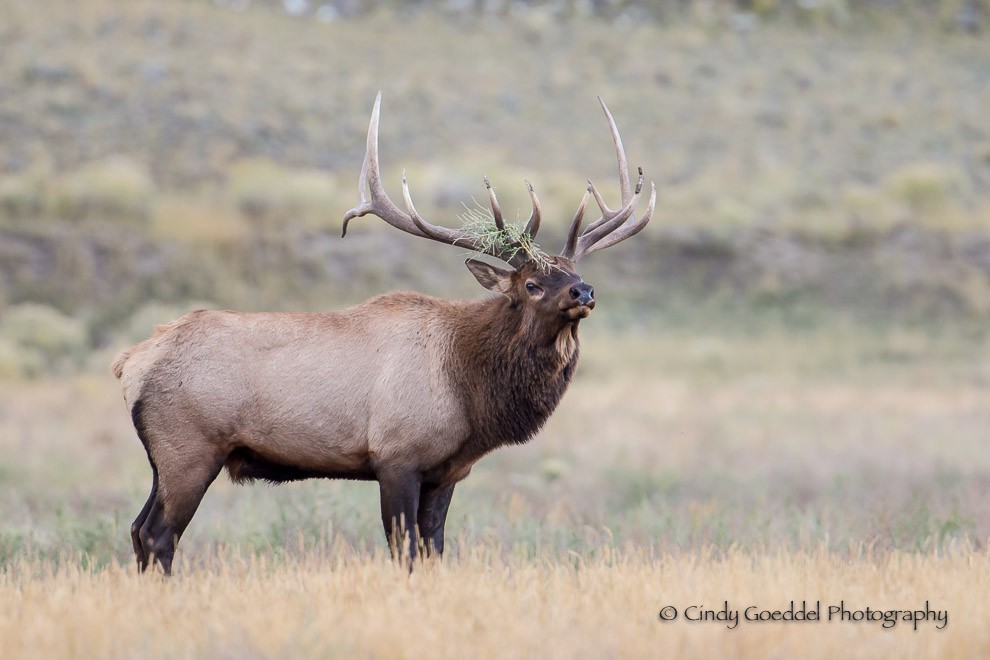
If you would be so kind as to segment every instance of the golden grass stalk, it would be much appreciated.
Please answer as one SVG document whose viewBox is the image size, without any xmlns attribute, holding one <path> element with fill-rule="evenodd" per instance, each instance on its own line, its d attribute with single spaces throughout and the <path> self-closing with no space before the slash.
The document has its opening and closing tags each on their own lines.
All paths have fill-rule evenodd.
<svg viewBox="0 0 990 660">
<path fill-rule="evenodd" d="M 5 657 L 92 657 L 301 657 L 452 658 L 551 657 L 985 657 L 990 648 L 990 600 L 990 552 L 966 547 L 945 553 L 874 555 L 865 547 L 851 553 L 770 551 L 756 554 L 738 551 L 656 555 L 646 550 L 606 548 L 596 556 L 548 555 L 535 559 L 507 558 L 502 548 L 489 545 L 467 546 L 455 557 L 422 565 L 411 575 L 379 554 L 372 556 L 337 544 L 288 561 L 240 553 L 235 547 L 183 562 L 177 577 L 167 581 L 156 575 L 137 576 L 130 566 L 87 571 L 72 563 L 55 565 L 25 559 L 0 576 L 0 633 Z M 830 605 L 842 603 L 850 610 L 930 609 L 948 612 L 948 625 L 939 630 L 934 620 L 885 628 L 878 622 L 833 621 L 774 623 L 741 622 L 731 630 L 725 622 L 685 622 L 683 612 L 691 605 L 719 611 L 727 601 L 730 608 L 787 609 L 792 601 L 820 602 L 823 616 Z M 682 613 L 676 621 L 661 623 L 657 613 L 670 604 Z"/>
</svg>

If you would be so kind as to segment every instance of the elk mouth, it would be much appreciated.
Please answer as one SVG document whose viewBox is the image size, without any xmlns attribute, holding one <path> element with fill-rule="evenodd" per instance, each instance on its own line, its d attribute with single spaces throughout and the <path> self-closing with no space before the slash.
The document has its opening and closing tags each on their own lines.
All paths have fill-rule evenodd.
<svg viewBox="0 0 990 660">
<path fill-rule="evenodd" d="M 577 303 L 561 308 L 562 315 L 569 321 L 575 321 L 586 318 L 590 315 L 591 311 L 595 305 L 595 301 L 593 300 L 588 303 Z"/>
</svg>

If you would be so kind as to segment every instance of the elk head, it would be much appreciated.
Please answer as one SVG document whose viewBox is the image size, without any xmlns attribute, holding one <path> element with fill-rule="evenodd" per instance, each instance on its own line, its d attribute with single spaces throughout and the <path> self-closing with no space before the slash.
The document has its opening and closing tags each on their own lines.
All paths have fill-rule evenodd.
<svg viewBox="0 0 990 660">
<path fill-rule="evenodd" d="M 609 124 L 617 158 L 621 205 L 616 211 L 608 207 L 598 190 L 590 181 L 570 225 L 565 246 L 557 257 L 543 254 L 533 241 L 540 228 L 542 213 L 539 200 L 531 184 L 525 181 L 532 203 L 532 214 L 522 231 L 505 224 L 495 192 L 488 178 L 484 178 L 491 206 L 492 238 L 484 239 L 466 231 L 430 224 L 416 212 L 404 171 L 402 182 L 405 213 L 391 201 L 382 185 L 378 154 L 378 133 L 381 96 L 379 91 L 373 108 L 367 139 L 366 153 L 358 183 L 359 204 L 345 214 L 343 225 L 343 236 L 350 220 L 370 213 L 399 229 L 415 236 L 458 246 L 505 261 L 511 268 L 503 269 L 473 258 L 467 260 L 466 265 L 482 286 L 504 296 L 534 319 L 543 319 L 551 333 L 587 317 L 595 305 L 594 290 L 575 270 L 576 263 L 587 254 L 613 245 L 640 232 L 649 221 L 655 208 L 656 189 L 653 183 L 646 213 L 637 220 L 635 213 L 643 189 L 644 175 L 640 167 L 635 188 L 631 185 L 626 158 L 620 135 L 612 115 L 600 97 L 599 101 Z M 602 216 L 582 230 L 583 217 L 590 196 L 594 197 L 601 210 Z"/>
</svg>

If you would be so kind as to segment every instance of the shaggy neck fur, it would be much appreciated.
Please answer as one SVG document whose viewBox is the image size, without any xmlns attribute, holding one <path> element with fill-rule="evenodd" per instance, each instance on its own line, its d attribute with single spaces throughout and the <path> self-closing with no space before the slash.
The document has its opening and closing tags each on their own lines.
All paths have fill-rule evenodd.
<svg viewBox="0 0 990 660">
<path fill-rule="evenodd" d="M 504 444 L 527 442 L 541 428 L 558 404 L 572 377 L 577 363 L 579 346 L 576 321 L 567 322 L 563 317 L 548 319 L 527 315 L 522 305 L 513 304 L 508 298 L 501 297 L 479 302 L 475 314 L 468 315 L 453 334 L 452 373 L 459 374 L 470 416 L 472 436 L 468 453 L 480 456 Z"/>
</svg>

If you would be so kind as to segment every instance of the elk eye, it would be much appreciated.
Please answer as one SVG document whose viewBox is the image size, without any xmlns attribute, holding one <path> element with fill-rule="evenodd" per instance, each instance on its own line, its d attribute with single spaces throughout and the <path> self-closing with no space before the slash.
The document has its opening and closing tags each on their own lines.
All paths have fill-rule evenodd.
<svg viewBox="0 0 990 660">
<path fill-rule="evenodd" d="M 539 286 L 532 282 L 527 282 L 526 287 L 527 291 L 532 294 L 535 294 L 543 291 Z"/>
</svg>

